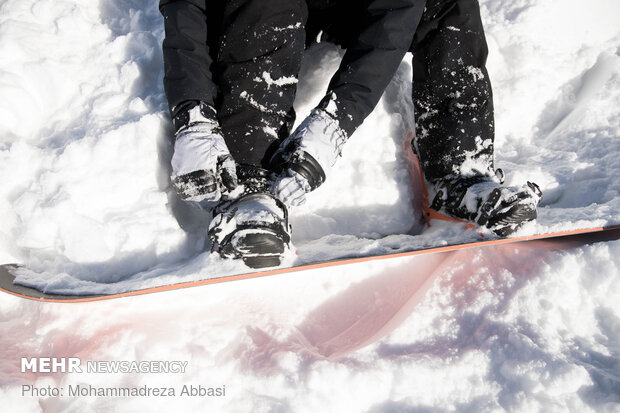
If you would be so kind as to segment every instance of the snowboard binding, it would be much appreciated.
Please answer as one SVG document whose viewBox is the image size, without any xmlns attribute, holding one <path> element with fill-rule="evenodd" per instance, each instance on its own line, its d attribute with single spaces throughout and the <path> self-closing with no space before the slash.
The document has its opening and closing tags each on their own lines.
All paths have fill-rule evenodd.
<svg viewBox="0 0 620 413">
<path fill-rule="evenodd" d="M 208 229 L 208 236 L 212 243 L 212 250 L 218 252 L 223 258 L 242 259 L 247 266 L 253 268 L 260 268 L 276 266 L 280 265 L 284 257 L 291 249 L 290 226 L 288 222 L 288 213 L 285 205 L 270 192 L 271 185 L 270 174 L 267 170 L 251 166 L 239 165 L 237 171 L 240 183 L 244 186 L 244 192 L 238 198 L 221 202 L 214 210 L 214 217 Z"/>
<path fill-rule="evenodd" d="M 503 172 L 499 168 L 494 176 L 484 175 L 443 181 L 435 185 L 437 191 L 430 208 L 456 218 L 465 220 L 490 230 L 500 237 L 505 237 L 514 233 L 526 223 L 535 220 L 537 216 L 537 207 L 542 197 L 542 192 L 536 183 L 528 182 L 522 186 L 503 186 Z"/>
</svg>

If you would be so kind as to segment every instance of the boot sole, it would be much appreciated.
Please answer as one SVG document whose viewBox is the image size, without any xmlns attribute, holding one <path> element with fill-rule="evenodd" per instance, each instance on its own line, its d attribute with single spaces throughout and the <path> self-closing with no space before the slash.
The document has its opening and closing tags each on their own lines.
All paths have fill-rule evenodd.
<svg viewBox="0 0 620 413">
<path fill-rule="evenodd" d="M 277 256 L 258 256 L 252 257 L 243 258 L 243 262 L 249 267 L 255 269 L 279 266 L 281 262 L 281 257 Z"/>
<path fill-rule="evenodd" d="M 260 268 L 271 267 L 280 265 L 286 249 L 286 244 L 283 239 L 276 234 L 271 232 L 255 232 L 251 230 L 242 230 L 235 233 L 231 241 L 234 246 L 235 255 L 241 257 L 245 264 L 251 268 Z"/>
</svg>

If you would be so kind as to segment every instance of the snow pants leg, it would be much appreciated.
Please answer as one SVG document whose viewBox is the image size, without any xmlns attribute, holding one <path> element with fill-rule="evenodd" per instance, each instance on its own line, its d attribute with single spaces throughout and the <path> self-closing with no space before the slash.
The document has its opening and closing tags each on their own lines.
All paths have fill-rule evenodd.
<svg viewBox="0 0 620 413">
<path fill-rule="evenodd" d="M 425 176 L 431 182 L 457 176 L 467 176 L 493 173 L 494 120 L 491 84 L 485 66 L 488 51 L 477 0 L 428 0 L 421 22 L 417 29 L 411 49 L 413 56 L 413 97 L 416 120 L 416 135 L 415 148 L 419 156 Z"/>
<path fill-rule="evenodd" d="M 266 168 L 271 154 L 277 147 L 277 139 L 287 137 L 295 117 L 293 106 L 297 84 L 297 79 L 305 44 L 305 22 L 307 18 L 306 0 L 230 0 L 225 2 L 210 2 L 215 5 L 209 12 L 209 27 L 218 31 L 218 36 L 209 36 L 218 40 L 210 49 L 214 60 L 214 81 L 219 87 L 216 109 L 228 148 L 237 163 Z"/>
</svg>

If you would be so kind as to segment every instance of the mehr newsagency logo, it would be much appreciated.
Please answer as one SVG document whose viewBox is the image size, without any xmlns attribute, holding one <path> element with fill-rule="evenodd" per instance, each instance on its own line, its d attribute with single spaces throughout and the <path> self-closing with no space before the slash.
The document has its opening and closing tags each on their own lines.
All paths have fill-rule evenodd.
<svg viewBox="0 0 620 413">
<path fill-rule="evenodd" d="M 187 361 L 96 361 L 90 360 L 83 364 L 81 358 L 71 357 L 67 358 L 43 357 L 34 357 L 32 358 L 21 358 L 21 372 L 46 373 L 102 373 L 106 374 L 113 373 L 185 373 L 188 363 Z"/>
</svg>

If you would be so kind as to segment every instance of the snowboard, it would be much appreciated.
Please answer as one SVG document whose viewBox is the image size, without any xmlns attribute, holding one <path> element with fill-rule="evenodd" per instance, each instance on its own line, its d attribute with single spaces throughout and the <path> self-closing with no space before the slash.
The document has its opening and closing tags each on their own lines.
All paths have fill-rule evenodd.
<svg viewBox="0 0 620 413">
<path fill-rule="evenodd" d="M 65 295 L 48 293 L 14 283 L 15 278 L 14 273 L 21 267 L 17 264 L 0 265 L 0 291 L 24 298 L 49 302 L 84 302 L 126 297 L 180 289 L 211 284 L 310 270 L 320 268 L 342 266 L 375 260 L 385 260 L 424 254 L 443 253 L 465 248 L 490 247 L 508 243 L 527 242 L 552 238 L 569 246 L 575 243 L 581 244 L 620 239 L 620 225 L 606 227 L 597 227 L 506 238 L 492 238 L 424 248 L 409 251 L 351 258 L 343 258 L 285 268 L 275 268 L 240 274 L 215 277 L 197 281 L 184 282 L 112 294 L 80 295 Z M 415 196 L 413 200 L 413 211 L 419 221 L 423 219 L 429 228 L 434 221 L 447 221 L 463 227 L 465 231 L 479 231 L 475 226 L 462 220 L 449 217 L 430 208 L 429 193 L 418 159 L 412 148 L 413 134 L 408 134 L 402 142 L 402 148 Z"/>
<path fill-rule="evenodd" d="M 537 240 L 552 239 L 564 243 L 568 246 L 578 244 L 582 245 L 620 239 L 620 226 L 590 228 L 510 238 L 495 239 L 444 246 L 395 254 L 338 260 L 289 268 L 278 268 L 244 274 L 226 276 L 196 281 L 179 283 L 108 295 L 69 295 L 49 294 L 30 287 L 22 286 L 14 283 L 15 276 L 12 274 L 20 265 L 0 265 L 0 291 L 19 297 L 46 302 L 61 302 L 74 303 L 104 300 L 141 295 L 225 282 L 289 273 L 328 267 L 334 267 L 374 260 L 386 260 L 417 255 L 449 252 L 465 248 L 490 247 L 509 243 L 530 242 Z"/>
</svg>

